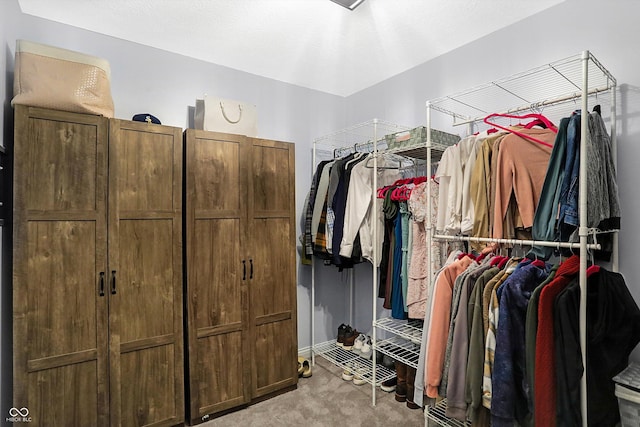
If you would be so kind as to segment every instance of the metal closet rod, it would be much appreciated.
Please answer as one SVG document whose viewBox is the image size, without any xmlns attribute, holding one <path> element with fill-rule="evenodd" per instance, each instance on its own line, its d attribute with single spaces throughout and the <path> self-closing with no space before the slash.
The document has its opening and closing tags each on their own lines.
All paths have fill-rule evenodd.
<svg viewBox="0 0 640 427">
<path fill-rule="evenodd" d="M 366 153 L 367 152 L 373 152 L 378 144 L 386 142 L 384 138 L 379 138 L 377 142 L 376 147 L 374 147 L 374 141 L 368 140 L 370 141 L 355 144 L 350 146 L 345 146 L 336 148 L 333 152 L 341 154 L 343 152 L 352 152 L 365 151 L 361 149 L 367 149 Z"/>
<path fill-rule="evenodd" d="M 435 235 L 434 234 L 433 239 L 456 241 L 464 241 L 486 243 L 500 243 L 524 246 L 537 246 L 561 248 L 579 248 L 581 243 L 559 242 L 542 241 L 511 239 L 503 239 L 487 238 L 467 236 L 436 235 Z M 597 243 L 595 244 L 588 244 L 587 249 L 597 250 L 601 250 L 601 245 Z"/>
</svg>

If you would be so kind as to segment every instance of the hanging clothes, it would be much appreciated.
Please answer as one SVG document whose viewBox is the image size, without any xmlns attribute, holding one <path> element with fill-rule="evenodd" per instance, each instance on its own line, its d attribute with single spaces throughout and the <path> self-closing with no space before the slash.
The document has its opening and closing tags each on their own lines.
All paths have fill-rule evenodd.
<svg viewBox="0 0 640 427">
<path fill-rule="evenodd" d="M 426 379 L 428 374 L 427 365 L 427 349 L 429 341 L 429 335 L 430 325 L 435 299 L 433 296 L 435 283 L 437 283 L 442 272 L 450 265 L 455 262 L 462 253 L 460 250 L 452 250 L 449 254 L 442 267 L 434 274 L 435 281 L 429 285 L 428 292 L 429 297 L 424 319 L 423 326 L 419 358 L 414 385 L 415 392 L 414 395 L 414 403 L 423 406 L 423 399 L 426 394 Z"/>
<path fill-rule="evenodd" d="M 458 144 L 460 145 L 462 174 L 463 175 L 460 196 L 460 208 L 461 216 L 460 233 L 464 235 L 468 235 L 472 232 L 475 219 L 475 209 L 471 192 L 471 183 L 473 178 L 475 165 L 478 153 L 485 140 L 489 135 L 486 130 L 476 135 L 462 139 Z"/>
<path fill-rule="evenodd" d="M 393 273 L 391 277 L 391 306 L 392 312 L 391 314 L 393 318 L 402 320 L 407 318 L 406 312 L 404 310 L 404 302 L 402 292 L 402 279 L 401 275 L 402 271 L 402 263 L 403 253 L 402 249 L 403 245 L 402 224 L 402 215 L 398 205 L 394 221 L 394 238 L 393 261 Z"/>
<path fill-rule="evenodd" d="M 460 230 L 460 225 L 461 215 L 457 207 L 458 194 L 462 191 L 459 187 L 463 182 L 462 170 L 460 160 L 460 149 L 458 145 L 454 145 L 447 148 L 442 155 L 439 165 L 435 174 L 435 178 L 439 185 L 438 219 L 436 227 L 436 231 L 446 234 L 458 234 Z"/>
<path fill-rule="evenodd" d="M 500 299 L 499 321 L 497 330 L 494 369 L 492 379 L 492 425 L 496 427 L 512 427 L 515 420 L 522 426 L 531 425 L 531 417 L 528 404 L 528 387 L 525 375 L 525 328 L 527 308 L 531 292 L 548 277 L 551 266 L 542 262 L 534 261 L 515 272 L 504 284 Z"/>
<path fill-rule="evenodd" d="M 443 397 L 447 397 L 448 381 L 451 363 L 451 359 L 453 344 L 454 333 L 457 326 L 457 320 L 461 311 L 465 311 L 464 306 L 466 306 L 468 299 L 467 293 L 469 281 L 475 271 L 483 266 L 477 262 L 473 262 L 457 277 L 454 285 L 451 303 L 451 311 L 449 321 L 448 335 L 446 343 L 444 363 L 443 368 L 443 372 L 438 391 L 439 396 Z M 462 300 L 465 303 L 461 304 Z"/>
<path fill-rule="evenodd" d="M 313 241 L 312 230 L 313 214 L 316 201 L 316 193 L 321 174 L 328 161 L 320 162 L 312 179 L 311 187 L 307 199 L 307 203 L 304 210 L 305 214 L 303 236 L 305 255 L 313 255 Z"/>
<path fill-rule="evenodd" d="M 402 241 L 401 248 L 401 273 L 400 271 L 401 288 L 403 307 L 403 317 L 407 319 L 407 300 L 408 284 L 409 252 L 410 236 L 411 234 L 409 224 L 411 213 L 409 210 L 407 201 L 399 201 L 400 216 L 401 236 Z"/>
<path fill-rule="evenodd" d="M 482 383 L 484 364 L 484 353 L 486 338 L 486 333 L 483 326 L 483 316 L 482 297 L 484 289 L 488 284 L 501 270 L 496 265 L 491 265 L 476 281 L 473 291 L 469 301 L 468 311 L 470 314 L 469 338 L 465 385 L 465 399 L 468 404 L 467 416 L 472 422 L 479 421 L 484 408 L 482 404 Z M 488 420 L 488 414 L 484 417 Z M 455 393 L 449 393 L 450 396 Z"/>
<path fill-rule="evenodd" d="M 362 253 L 362 257 L 373 263 L 373 245 L 377 245 L 378 254 L 382 254 L 383 246 L 384 221 L 382 211 L 382 200 L 376 199 L 376 204 L 372 208 L 373 176 L 373 168 L 368 165 L 371 154 L 367 158 L 353 166 L 347 194 L 343 235 L 340 245 L 340 255 L 347 258 L 351 257 L 356 236 L 360 235 L 360 241 Z M 402 177 L 398 169 L 387 168 L 387 162 L 383 156 L 378 160 L 379 166 L 377 181 L 382 186 L 390 185 Z M 377 221 L 377 236 L 373 236 L 373 221 Z"/>
<path fill-rule="evenodd" d="M 599 268 L 597 272 L 589 275 L 587 282 L 587 314 L 586 323 L 587 345 L 587 411 L 588 425 L 595 427 L 612 427 L 619 424 L 620 418 L 613 377 L 627 367 L 629 355 L 640 341 L 640 310 L 629 291 L 622 275 Z M 580 381 L 584 371 L 580 346 L 579 327 L 579 312 L 580 288 L 576 282 L 572 282 L 556 298 L 554 310 L 554 332 L 556 352 L 555 359 L 556 371 L 564 374 L 556 376 L 558 425 L 574 426 L 582 426 L 582 415 L 580 411 Z"/>
<path fill-rule="evenodd" d="M 407 301 L 408 317 L 412 319 L 424 319 L 428 303 L 430 278 L 428 278 L 428 263 L 431 263 L 432 278 L 443 264 L 441 255 L 445 254 L 442 242 L 432 241 L 430 253 L 426 245 L 426 221 L 430 221 L 433 227 L 437 219 L 439 185 L 432 178 L 429 181 L 416 185 L 411 192 L 409 200 L 409 208 L 412 214 L 413 244 L 411 260 L 408 275 Z M 427 213 L 427 185 L 430 186 L 430 192 L 432 207 L 431 213 Z M 429 252 L 433 258 L 429 260 Z"/>
<path fill-rule="evenodd" d="M 384 298 L 383 308 L 388 309 L 392 309 L 392 291 L 394 276 L 395 261 L 396 259 L 395 253 L 398 246 L 396 241 L 398 236 L 395 231 L 396 221 L 398 214 L 397 204 L 391 201 L 391 190 L 388 190 L 385 195 L 383 209 L 385 220 L 385 233 L 388 233 L 389 247 L 385 272 L 384 277 L 384 285 L 382 281 L 383 275 L 380 276 L 380 283 L 381 291 L 379 296 Z"/>
<path fill-rule="evenodd" d="M 611 153 L 611 141 L 600 113 L 590 113 L 588 119 L 588 134 L 583 138 L 581 134 L 581 114 L 579 109 L 570 116 L 561 120 L 556 141 L 559 147 L 554 147 L 547 171 L 539 208 L 536 212 L 532 233 L 534 240 L 578 241 L 577 230 L 579 220 L 578 207 L 580 150 L 581 143 L 586 144 L 587 161 L 588 165 L 587 184 L 587 227 L 605 230 L 620 229 L 620 209 L 616 174 Z M 611 252 L 611 236 L 605 234 L 600 241 L 603 250 L 595 253 L 598 259 L 608 260 Z M 536 247 L 531 250 L 529 257 L 547 259 L 553 254 L 553 248 Z M 569 256 L 571 251 L 563 250 L 562 254 Z"/>
<path fill-rule="evenodd" d="M 569 118 L 562 118 L 559 124 L 558 131 L 550 158 L 538 206 L 535 213 L 532 229 L 532 239 L 540 241 L 552 241 L 556 239 L 556 218 L 558 218 L 560 198 L 565 181 L 565 168 L 567 153 L 567 131 L 570 120 Z M 553 248 L 538 246 L 533 246 L 530 251 L 528 257 L 548 260 L 553 252 Z"/>
<path fill-rule="evenodd" d="M 462 421 L 466 420 L 467 412 L 466 382 L 467 378 L 467 366 L 469 355 L 469 344 L 472 325 L 471 320 L 473 313 L 470 307 L 469 303 L 480 278 L 487 270 L 493 269 L 489 262 L 491 258 L 487 258 L 474 269 L 468 268 L 469 273 L 462 283 L 457 313 L 452 319 L 450 335 L 451 347 L 449 359 L 448 377 L 442 383 L 446 383 L 447 410 L 445 415 Z"/>
<path fill-rule="evenodd" d="M 322 215 L 323 209 L 326 209 L 325 203 L 327 196 L 331 168 L 335 162 L 335 160 L 321 162 L 318 166 L 316 175 L 320 175 L 317 186 L 316 191 L 315 199 L 312 203 L 313 207 L 312 212 L 311 233 L 312 243 L 315 243 L 318 231 L 320 219 Z"/>
<path fill-rule="evenodd" d="M 483 293 L 483 301 L 486 296 L 487 323 L 486 341 L 484 352 L 485 355 L 482 388 L 482 402 L 484 407 L 488 409 L 492 407 L 493 386 L 492 382 L 495 360 L 495 352 L 497 344 L 497 333 L 499 321 L 499 307 L 500 295 L 498 291 L 501 287 L 517 270 L 520 266 L 520 258 L 508 259 L 505 265 L 503 274 L 495 277 L 485 289 Z"/>
<path fill-rule="evenodd" d="M 341 268 L 351 268 L 356 261 L 353 259 L 340 256 L 340 247 L 344 233 L 347 193 L 349 187 L 351 174 L 354 165 L 364 160 L 365 156 L 364 153 L 356 153 L 341 160 L 337 161 L 332 170 L 336 169 L 338 178 L 338 182 L 333 200 L 332 208 L 335 215 L 335 220 L 331 243 L 333 264 Z"/>
<path fill-rule="evenodd" d="M 529 386 L 528 405 L 529 411 L 531 415 L 531 424 L 535 426 L 535 411 L 534 404 L 535 382 L 535 363 L 536 341 L 536 336 L 538 325 L 538 309 L 540 294 L 543 288 L 554 279 L 559 266 L 555 263 L 552 267 L 548 277 L 532 292 L 527 309 L 525 325 L 525 371 L 527 375 L 527 381 Z"/>
<path fill-rule="evenodd" d="M 534 416 L 537 424 L 551 427 L 556 426 L 556 412 L 557 390 L 555 380 L 556 376 L 555 355 L 555 347 L 553 331 L 554 313 L 553 305 L 556 297 L 570 282 L 574 280 L 579 270 L 580 261 L 578 256 L 574 255 L 560 264 L 553 281 L 543 288 L 540 295 L 538 310 L 538 327 L 536 337 L 535 367 L 539 368 L 535 372 Z"/>
<path fill-rule="evenodd" d="M 549 161 L 551 150 L 548 146 L 524 138 L 515 134 L 508 134 L 501 140 L 496 169 L 496 191 L 494 204 L 495 208 L 493 228 L 493 238 L 503 238 L 505 234 L 503 227 L 503 222 L 513 193 L 517 202 L 518 209 L 524 229 L 532 227 L 536 207 L 539 200 Z M 519 129 L 522 134 L 530 135 L 552 146 L 555 139 L 555 133 L 548 129 L 532 129 Z"/>
<path fill-rule="evenodd" d="M 429 325 L 429 340 L 427 346 L 425 382 L 427 388 L 426 392 L 429 397 L 434 398 L 438 396 L 438 389 L 442 376 L 446 347 L 446 343 L 448 338 L 451 307 L 451 302 L 453 295 L 453 289 L 456 278 L 474 261 L 467 256 L 455 261 L 444 269 L 436 281 L 433 297 L 434 304 Z"/>
<path fill-rule="evenodd" d="M 494 146 L 507 134 L 503 133 L 492 134 L 492 135 L 483 140 L 477 151 L 476 158 L 471 173 L 469 185 L 469 193 L 474 210 L 474 214 L 471 235 L 475 237 L 479 237 L 488 238 L 492 236 L 493 206 L 495 191 L 492 191 L 492 181 L 495 188 L 495 171 L 492 167 L 492 159 L 494 155 Z M 485 245 L 482 243 L 471 243 L 471 247 L 479 253 Z M 495 154 L 497 159 L 497 151 Z"/>
</svg>

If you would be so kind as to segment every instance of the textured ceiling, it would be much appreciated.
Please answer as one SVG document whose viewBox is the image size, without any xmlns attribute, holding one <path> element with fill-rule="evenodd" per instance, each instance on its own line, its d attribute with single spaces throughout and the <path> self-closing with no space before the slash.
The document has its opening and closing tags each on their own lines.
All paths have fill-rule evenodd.
<svg viewBox="0 0 640 427">
<path fill-rule="evenodd" d="M 367 0 L 353 12 L 328 0 L 19 0 L 22 11 L 32 15 L 255 74 L 337 95 L 347 96 L 559 3 L 564 0 Z"/>
</svg>

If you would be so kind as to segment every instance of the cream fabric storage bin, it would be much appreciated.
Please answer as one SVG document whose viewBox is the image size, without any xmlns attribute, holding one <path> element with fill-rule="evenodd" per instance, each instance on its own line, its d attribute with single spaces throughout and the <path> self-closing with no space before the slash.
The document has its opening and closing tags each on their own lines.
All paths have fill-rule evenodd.
<svg viewBox="0 0 640 427">
<path fill-rule="evenodd" d="M 73 112 L 101 115 L 107 117 L 114 117 L 114 107 L 110 89 L 110 67 L 108 61 L 90 55 L 24 40 L 17 40 L 16 46 L 14 80 L 14 96 L 10 105 L 20 104 Z"/>
</svg>

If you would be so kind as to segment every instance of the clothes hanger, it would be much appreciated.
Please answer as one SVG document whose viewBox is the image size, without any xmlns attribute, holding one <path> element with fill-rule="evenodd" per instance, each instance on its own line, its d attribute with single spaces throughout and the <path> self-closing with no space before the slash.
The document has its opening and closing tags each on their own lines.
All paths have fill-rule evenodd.
<svg viewBox="0 0 640 427">
<path fill-rule="evenodd" d="M 499 130 L 495 128 L 490 128 L 485 131 L 487 135 L 488 135 L 499 132 Z M 480 134 L 480 132 L 474 132 L 473 135 L 476 136 Z"/>
<path fill-rule="evenodd" d="M 400 186 L 395 187 L 392 191 L 390 198 L 395 201 L 403 201 L 401 193 L 405 187 L 404 185 L 400 185 Z"/>
<path fill-rule="evenodd" d="M 391 190 L 396 187 L 393 185 L 388 185 L 377 189 L 377 198 L 384 199 L 386 196 L 387 191 Z"/>
<path fill-rule="evenodd" d="M 503 269 L 505 265 L 508 261 L 510 258 L 506 256 L 499 262 L 498 267 L 499 269 Z"/>
<path fill-rule="evenodd" d="M 548 126 L 546 122 L 540 119 L 535 119 L 530 122 L 524 125 L 525 130 L 526 129 L 530 129 L 536 126 L 539 126 L 543 128 L 548 128 Z"/>
<path fill-rule="evenodd" d="M 496 128 L 504 130 L 517 135 L 521 137 L 538 143 L 545 146 L 552 148 L 553 145 L 527 134 L 521 132 L 516 129 L 504 127 L 490 121 L 493 117 L 518 118 L 516 119 L 532 118 L 541 120 L 547 127 L 549 129 L 555 133 L 557 133 L 557 127 L 543 115 L 533 113 L 522 115 L 517 115 L 493 113 L 487 116 L 483 120 L 485 123 Z"/>
</svg>

